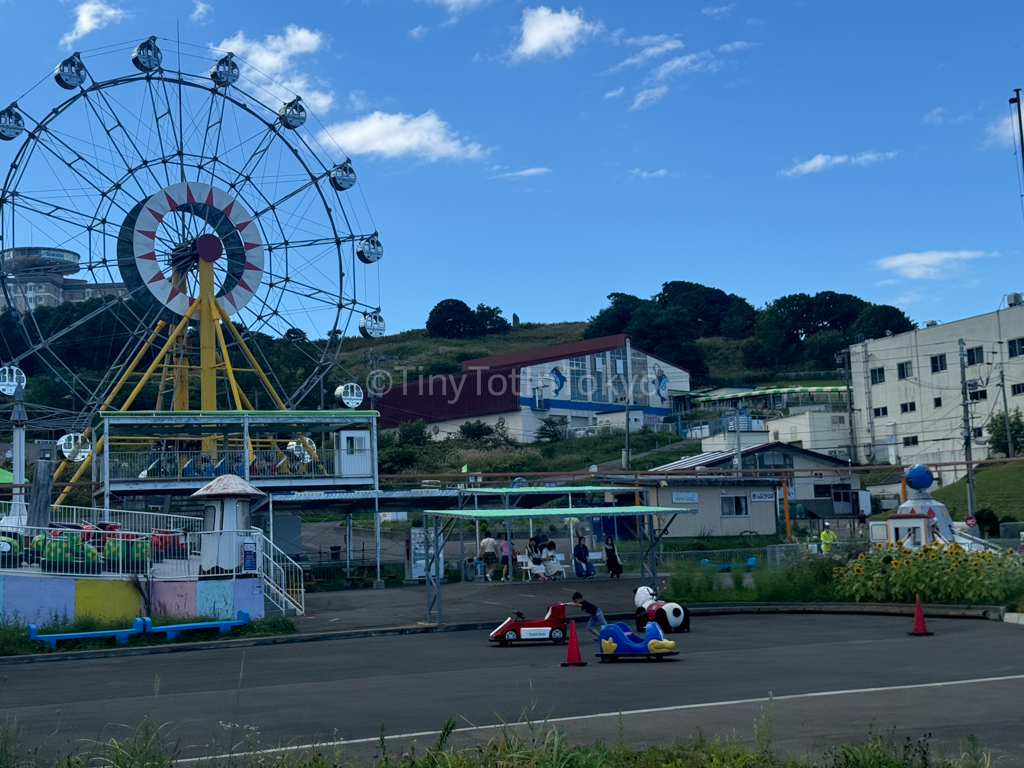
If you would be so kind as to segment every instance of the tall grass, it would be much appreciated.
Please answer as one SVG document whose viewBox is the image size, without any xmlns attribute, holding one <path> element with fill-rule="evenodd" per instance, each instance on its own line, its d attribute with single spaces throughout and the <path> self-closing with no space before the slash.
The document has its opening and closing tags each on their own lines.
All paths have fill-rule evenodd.
<svg viewBox="0 0 1024 768">
<path fill-rule="evenodd" d="M 268 755 L 257 728 L 221 722 L 213 743 L 207 745 L 208 754 L 219 755 L 218 759 L 193 763 L 200 768 L 332 768 L 338 766 L 377 768 L 991 768 L 992 756 L 983 751 L 973 736 L 950 756 L 930 744 L 929 737 L 899 742 L 890 737 L 873 736 L 863 742 L 834 746 L 819 760 L 779 755 L 771 748 L 776 734 L 774 716 L 770 702 L 754 722 L 755 747 L 748 745 L 734 735 L 727 738 L 697 738 L 632 749 L 625 745 L 621 732 L 617 743 L 576 744 L 562 731 L 543 723 L 527 722 L 503 727 L 495 737 L 481 746 L 458 748 L 449 743 L 457 733 L 455 720 L 448 719 L 432 744 L 420 751 L 415 743 L 400 754 L 392 748 L 383 725 L 377 753 L 369 759 L 346 753 L 344 745 Z M 113 768 L 172 768 L 182 752 L 182 739 L 170 724 L 160 724 L 149 714 L 127 736 L 85 745 L 82 750 L 48 764 L 38 756 L 21 753 L 16 723 L 0 724 L 0 768 L 85 768 L 92 765 Z"/>
</svg>

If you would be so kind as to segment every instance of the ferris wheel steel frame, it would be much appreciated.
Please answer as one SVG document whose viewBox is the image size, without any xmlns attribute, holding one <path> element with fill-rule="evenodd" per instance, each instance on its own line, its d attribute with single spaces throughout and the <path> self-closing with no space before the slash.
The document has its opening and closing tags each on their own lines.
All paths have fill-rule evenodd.
<svg viewBox="0 0 1024 768">
<path fill-rule="evenodd" d="M 17 248 L 18 209 L 86 232 L 90 275 L 97 267 L 121 272 L 127 290 L 125 296 L 105 297 L 97 308 L 48 338 L 30 309 L 19 306 L 6 269 L 0 270 L 0 287 L 9 310 L 18 314 L 17 326 L 27 348 L 10 362 L 16 364 L 34 354 L 57 381 L 82 403 L 84 416 L 111 409 L 127 410 L 159 368 L 158 410 L 168 380 L 173 380 L 172 411 L 189 412 L 188 372 L 199 369 L 202 411 L 216 410 L 218 371 L 227 383 L 229 401 L 236 411 L 256 410 L 236 380 L 235 372 L 254 373 L 279 410 L 291 410 L 316 389 L 336 363 L 345 335 L 339 323 L 346 312 L 345 329 L 358 309 L 365 309 L 359 330 L 383 334 L 380 309 L 357 299 L 356 262 L 375 263 L 383 253 L 376 232 L 357 235 L 339 195 L 356 182 L 349 160 L 333 165 L 320 163 L 318 153 L 297 129 L 306 118 L 298 97 L 277 111 L 254 96 L 210 76 L 190 75 L 178 70 L 157 69 L 96 81 L 76 53 L 57 68 L 76 62 L 83 80 L 75 86 L 57 83 L 75 92 L 39 120 L 15 102 L 2 113 L 16 115 L 27 134 L 4 177 L 0 193 L 0 254 Z M 257 245 L 269 254 L 283 253 L 283 273 L 268 265 L 266 291 L 259 299 L 275 318 L 288 292 L 331 308 L 333 323 L 317 356 L 302 350 L 315 366 L 295 390 L 282 399 L 270 377 L 239 331 L 214 286 L 213 262 L 197 258 L 199 297 L 188 297 L 187 310 L 169 314 L 168 301 L 146 299 L 137 310 L 123 299 L 144 297 L 150 284 L 126 279 L 120 249 L 126 226 L 148 199 L 182 183 L 192 204 L 192 185 L 210 187 L 208 204 L 222 183 L 233 206 L 242 191 L 260 203 L 247 222 L 260 235 L 268 216 L 282 238 Z M 117 315 L 131 339 L 92 388 L 50 348 L 53 342 L 116 306 L 123 306 L 137 323 L 134 328 Z M 63 164 L 82 187 L 99 196 L 93 209 L 78 210 L 17 191 L 36 154 Z M 108 137 L 108 149 L 119 158 L 123 171 L 110 173 L 98 156 L 90 159 L 53 129 L 54 123 L 79 104 Z M 338 270 L 338 291 L 334 301 L 323 301 L 324 289 L 290 278 L 289 263 L 298 248 L 332 247 Z M 142 85 L 151 107 L 158 154 L 129 130 L 119 115 L 114 88 Z M 288 232 L 300 226 L 281 221 L 279 206 L 312 189 L 322 208 L 331 236 L 289 239 Z M 282 154 L 289 153 L 307 178 L 282 196 L 267 195 L 252 177 L 275 145 Z M 239 138 L 239 146 L 256 138 L 256 146 L 241 165 L 220 156 L 225 115 L 229 108 L 240 110 L 263 127 L 259 133 Z M 199 152 L 187 151 L 183 104 L 184 88 L 205 93 L 199 100 L 207 107 Z M 187 332 L 194 317 L 199 316 L 200 365 L 190 365 Z M 186 291 L 189 269 L 173 268 L 169 280 L 171 298 Z M 234 367 L 224 326 L 248 367 Z M 143 373 L 139 367 L 167 331 L 166 340 Z M 134 375 L 140 378 L 122 403 L 114 404 Z M 195 250 L 196 236 L 188 244 L 184 222 L 179 246 Z M 90 463 L 88 456 L 68 482 L 77 482 Z M 174 117 L 170 89 L 177 89 L 178 121 Z M 323 186 L 328 180 L 333 188 L 337 212 Z M 351 275 L 346 269 L 345 245 L 351 245 Z M 94 237 L 102 248 L 102 258 L 95 264 Z M 138 203 L 126 211 L 121 192 Z M 109 242 L 118 244 L 114 260 L 107 256 Z M 54 474 L 56 481 L 68 466 L 66 458 Z M 350 299 L 343 290 L 346 276 L 352 283 Z M 298 294 L 289 283 L 308 289 L 313 294 Z M 300 434 L 298 439 L 314 454 L 316 449 Z M 157 187 L 147 187 L 139 177 L 151 178 Z M 348 180 L 335 183 L 339 168 Z M 82 423 L 79 427 L 87 438 L 91 427 Z M 166 142 L 161 121 L 170 123 Z M 258 283 L 246 301 L 257 298 Z M 300 110 L 299 124 L 288 122 Z M 168 193 L 171 212 L 177 206 Z M 3 242 L 9 228 L 11 244 Z M 215 68 L 232 58 L 230 53 Z"/>
</svg>

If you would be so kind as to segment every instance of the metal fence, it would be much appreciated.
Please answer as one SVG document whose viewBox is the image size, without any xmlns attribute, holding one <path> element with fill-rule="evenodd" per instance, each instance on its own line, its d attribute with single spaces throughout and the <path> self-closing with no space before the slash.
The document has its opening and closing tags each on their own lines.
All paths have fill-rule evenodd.
<svg viewBox="0 0 1024 768">
<path fill-rule="evenodd" d="M 247 468 L 243 450 L 214 451 L 113 452 L 109 454 L 109 471 L 111 480 L 140 479 L 180 479 L 214 477 L 227 474 L 244 476 Z M 369 451 L 365 449 L 345 450 L 323 449 L 316 452 L 315 456 L 305 453 L 298 455 L 294 452 L 261 449 L 250 452 L 248 465 L 249 477 L 331 477 L 365 475 L 372 473 Z"/>
</svg>

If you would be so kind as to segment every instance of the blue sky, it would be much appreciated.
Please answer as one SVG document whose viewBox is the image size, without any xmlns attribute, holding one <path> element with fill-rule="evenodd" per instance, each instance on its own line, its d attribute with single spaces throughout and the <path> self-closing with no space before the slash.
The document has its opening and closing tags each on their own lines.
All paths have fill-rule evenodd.
<svg viewBox="0 0 1024 768">
<path fill-rule="evenodd" d="M 996 309 L 1004 293 L 1024 289 L 1020 259 L 1024 222 L 1007 98 L 1024 82 L 1021 47 L 1007 31 L 1024 26 L 1024 3 L 954 3 L 590 1 L 562 5 L 500 0 L 375 0 L 335 2 L 72 0 L 0 0 L 0 38 L 6 61 L 0 100 L 6 104 L 38 82 L 66 53 L 159 36 L 206 44 L 234 51 L 304 99 L 326 129 L 350 156 L 387 253 L 380 265 L 380 305 L 392 331 L 421 326 L 434 303 L 449 297 L 501 306 L 507 316 L 542 322 L 584 319 L 599 310 L 612 290 L 650 296 L 667 280 L 693 280 L 742 295 L 758 306 L 784 293 L 837 290 L 902 307 L 915 321 L 948 320 Z"/>
</svg>

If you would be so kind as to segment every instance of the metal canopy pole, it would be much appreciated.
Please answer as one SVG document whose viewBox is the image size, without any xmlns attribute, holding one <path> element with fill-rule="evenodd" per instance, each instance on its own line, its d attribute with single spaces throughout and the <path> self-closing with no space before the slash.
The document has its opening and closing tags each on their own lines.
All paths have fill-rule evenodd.
<svg viewBox="0 0 1024 768">
<path fill-rule="evenodd" d="M 569 527 L 569 554 L 568 552 L 573 569 L 574 575 L 578 575 L 574 554 L 574 531 L 572 511 L 572 497 L 571 492 L 568 493 Z"/>
<path fill-rule="evenodd" d="M 460 553 L 459 557 L 460 567 L 461 579 L 464 583 L 466 580 L 466 568 L 465 545 L 465 536 L 464 525 L 460 519 L 458 519 L 459 531 L 459 537 Z"/>
<path fill-rule="evenodd" d="M 351 561 L 353 549 L 352 533 L 353 529 L 352 513 L 350 510 L 346 517 L 346 576 L 351 578 Z"/>
<path fill-rule="evenodd" d="M 506 517 L 505 521 L 506 537 L 506 542 L 508 546 L 508 554 L 507 558 L 508 572 L 508 582 L 511 583 L 514 579 L 513 551 L 511 529 L 511 519 Z"/>
<path fill-rule="evenodd" d="M 431 543 L 434 555 L 435 590 L 436 594 L 437 616 L 437 623 L 438 627 L 442 627 L 442 590 L 443 564 L 443 545 L 438 527 L 438 516 L 434 514 L 433 519 L 432 539 Z"/>
</svg>

